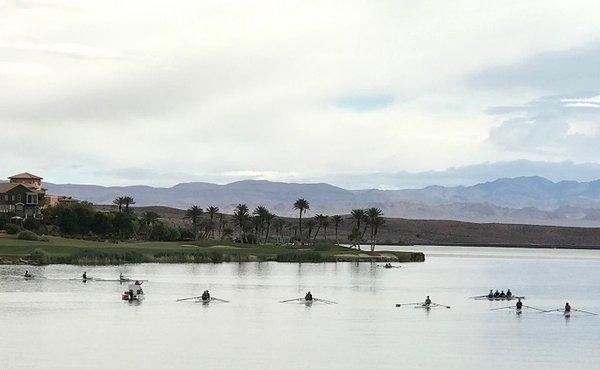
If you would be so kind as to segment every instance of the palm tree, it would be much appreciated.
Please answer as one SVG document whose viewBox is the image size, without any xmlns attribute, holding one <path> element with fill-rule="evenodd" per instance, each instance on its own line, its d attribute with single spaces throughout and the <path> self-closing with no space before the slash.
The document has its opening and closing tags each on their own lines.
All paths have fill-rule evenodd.
<svg viewBox="0 0 600 370">
<path fill-rule="evenodd" d="M 375 251 L 374 250 L 375 237 L 379 227 L 383 222 L 383 212 L 380 208 L 373 207 L 366 210 L 366 216 L 367 222 L 370 227 L 370 231 L 371 251 Z"/>
<path fill-rule="evenodd" d="M 306 225 L 308 233 L 308 239 L 310 243 L 310 240 L 313 228 L 315 227 L 316 223 L 314 219 L 308 219 L 306 223 Z"/>
<path fill-rule="evenodd" d="M 198 225 L 202 216 L 203 212 L 202 208 L 199 207 L 194 205 L 195 206 L 190 207 L 186 212 L 184 218 L 190 219 L 192 222 L 194 230 L 194 237 L 196 241 L 198 238 Z"/>
<path fill-rule="evenodd" d="M 248 220 L 250 216 L 248 211 L 248 207 L 244 204 L 238 204 L 235 209 L 233 214 L 233 218 L 237 227 L 239 227 L 240 231 L 240 235 L 242 242 L 246 243 L 246 236 L 245 234 L 247 227 Z"/>
<path fill-rule="evenodd" d="M 276 216 L 276 215 L 268 211 L 267 212 L 264 216 L 263 222 L 264 221 L 265 234 L 264 243 L 266 244 L 268 241 L 271 225 Z"/>
<path fill-rule="evenodd" d="M 273 227 L 277 236 L 277 243 L 281 243 L 282 237 L 282 232 L 285 225 L 285 221 L 283 219 L 279 218 L 275 218 L 273 221 Z"/>
<path fill-rule="evenodd" d="M 160 215 L 155 212 L 151 211 L 147 211 L 142 214 L 141 220 L 146 227 L 147 235 L 145 235 L 149 238 L 153 228 L 156 222 L 160 217 Z"/>
<path fill-rule="evenodd" d="M 351 238 L 359 250 L 361 249 L 360 246 L 361 239 L 362 239 L 360 230 L 361 226 L 361 222 L 365 220 L 366 215 L 364 210 L 360 209 L 353 209 L 351 212 L 351 219 L 355 226 L 351 234 Z"/>
<path fill-rule="evenodd" d="M 325 215 L 322 221 L 322 225 L 323 231 L 324 240 L 327 241 L 327 228 L 329 227 L 330 223 L 329 216 Z"/>
<path fill-rule="evenodd" d="M 113 200 L 113 204 L 117 205 L 118 207 L 118 211 L 121 212 L 122 210 L 122 208 L 125 202 L 125 197 L 119 196 L 121 197 L 118 197 Z"/>
<path fill-rule="evenodd" d="M 266 220 L 267 217 L 270 213 L 268 209 L 263 206 L 259 206 L 253 211 L 253 215 L 255 215 L 257 220 L 256 221 L 256 230 L 257 236 L 258 238 L 258 234 L 263 235 L 264 231 L 264 227 Z"/>
<path fill-rule="evenodd" d="M 213 220 L 215 216 L 219 213 L 219 208 L 216 206 L 211 206 L 206 209 L 206 213 L 208 214 L 210 222 L 209 226 L 212 236 L 213 240 L 215 236 L 214 233 L 214 225 Z"/>
<path fill-rule="evenodd" d="M 128 213 L 129 211 L 129 206 L 133 204 L 135 204 L 135 202 L 133 198 L 129 196 L 125 196 L 124 198 L 123 196 L 123 203 L 125 207 L 125 212 Z"/>
<path fill-rule="evenodd" d="M 316 239 L 320 230 L 328 220 L 328 216 L 321 214 L 316 214 L 314 218 L 317 224 L 317 229 L 314 236 L 314 241 L 316 241 Z"/>
<path fill-rule="evenodd" d="M 331 217 L 331 220 L 333 224 L 335 229 L 335 233 L 336 245 L 339 245 L 338 232 L 339 226 L 343 223 L 343 219 L 342 217 L 338 215 L 335 215 Z"/>
<path fill-rule="evenodd" d="M 304 240 L 302 230 L 302 214 L 306 212 L 310 207 L 309 202 L 302 198 L 300 198 L 296 200 L 296 201 L 293 205 L 294 209 L 300 210 L 299 211 L 299 225 L 300 241 L 303 246 Z"/>
</svg>

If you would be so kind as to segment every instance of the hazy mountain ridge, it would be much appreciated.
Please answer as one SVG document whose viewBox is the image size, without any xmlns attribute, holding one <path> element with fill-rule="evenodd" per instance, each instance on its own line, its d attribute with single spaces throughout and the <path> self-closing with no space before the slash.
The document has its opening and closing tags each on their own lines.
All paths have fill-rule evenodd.
<svg viewBox="0 0 600 370">
<path fill-rule="evenodd" d="M 444 187 L 440 186 L 430 186 L 422 189 L 388 190 L 367 189 L 363 190 L 348 190 L 325 183 L 308 184 L 273 182 L 262 180 L 245 180 L 222 185 L 201 182 L 183 183 L 167 188 L 152 187 L 143 185 L 112 187 L 92 185 L 60 184 L 45 183 L 49 193 L 72 196 L 98 204 L 110 204 L 115 197 L 125 195 L 133 196 L 138 206 L 165 206 L 183 208 L 196 204 L 201 206 L 216 205 L 226 212 L 230 212 L 238 203 L 246 203 L 250 208 L 263 204 L 278 214 L 288 216 L 296 214 L 291 205 L 299 197 L 310 200 L 312 213 L 348 213 L 352 208 L 379 207 L 390 217 L 429 219 L 445 219 L 484 222 L 505 222 L 565 225 L 594 226 L 600 224 L 600 180 L 587 182 L 567 181 L 554 182 L 538 176 L 530 177 L 504 178 L 471 186 Z"/>
</svg>

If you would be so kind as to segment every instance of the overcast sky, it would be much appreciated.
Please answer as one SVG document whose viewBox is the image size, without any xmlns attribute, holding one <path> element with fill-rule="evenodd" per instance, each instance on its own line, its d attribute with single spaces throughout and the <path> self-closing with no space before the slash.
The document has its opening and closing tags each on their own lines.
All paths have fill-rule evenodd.
<svg viewBox="0 0 600 370">
<path fill-rule="evenodd" d="M 165 185 L 189 181 L 227 182 L 249 178 L 289 181 L 337 181 L 348 187 L 396 187 L 386 174 L 445 173 L 447 168 L 480 168 L 480 163 L 529 163 L 563 162 L 572 167 L 600 163 L 600 9 L 595 1 L 306 1 L 62 1 L 34 1 L 0 0 L 0 151 L 2 159 L 0 178 L 28 170 L 56 183 L 136 184 Z M 510 168 L 492 165 L 491 177 L 511 176 Z"/>
</svg>

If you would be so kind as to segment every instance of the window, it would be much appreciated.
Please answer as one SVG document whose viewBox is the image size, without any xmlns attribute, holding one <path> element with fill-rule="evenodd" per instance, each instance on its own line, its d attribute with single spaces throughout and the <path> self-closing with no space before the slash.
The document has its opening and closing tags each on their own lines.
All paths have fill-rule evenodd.
<svg viewBox="0 0 600 370">
<path fill-rule="evenodd" d="M 17 197 L 17 201 L 21 201 L 21 194 L 18 194 Z"/>
</svg>

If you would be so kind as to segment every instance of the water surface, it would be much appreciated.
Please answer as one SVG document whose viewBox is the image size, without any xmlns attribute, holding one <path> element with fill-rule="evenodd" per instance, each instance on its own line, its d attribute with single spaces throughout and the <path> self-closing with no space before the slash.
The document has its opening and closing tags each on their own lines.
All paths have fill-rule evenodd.
<svg viewBox="0 0 600 370">
<path fill-rule="evenodd" d="M 64 266 L 28 267 L 33 273 L 46 278 L 26 281 L 21 276 L 24 266 L 0 266 L 0 357 L 10 369 L 121 368 L 164 369 L 178 367 L 217 369 L 358 369 L 425 368 L 463 369 L 524 367 L 537 369 L 600 368 L 600 317 L 575 314 L 568 320 L 557 313 L 541 314 L 526 311 L 519 317 L 509 310 L 489 311 L 508 304 L 501 302 L 473 301 L 467 297 L 486 293 L 490 288 L 510 289 L 516 294 L 527 296 L 526 304 L 548 309 L 561 307 L 567 300 L 576 308 L 600 312 L 600 252 L 442 247 L 411 247 L 423 250 L 428 257 L 425 263 L 404 264 L 398 269 L 385 269 L 375 264 L 334 263 L 325 264 L 227 263 L 213 265 L 175 264 L 151 264 L 93 267 Z M 92 277 L 117 278 L 119 273 L 150 280 L 145 283 L 146 300 L 140 304 L 130 304 L 119 299 L 126 286 L 116 282 L 83 282 L 70 280 L 85 271 Z M 310 289 L 314 296 L 337 301 L 337 305 L 315 304 L 308 306 L 296 303 L 282 304 L 277 301 L 301 296 Z M 410 307 L 396 308 L 395 303 L 421 301 L 427 296 L 452 308 L 427 311 Z M 210 289 L 213 295 L 232 302 L 204 304 L 174 302 L 177 298 L 200 295 L 204 289 Z"/>
</svg>

